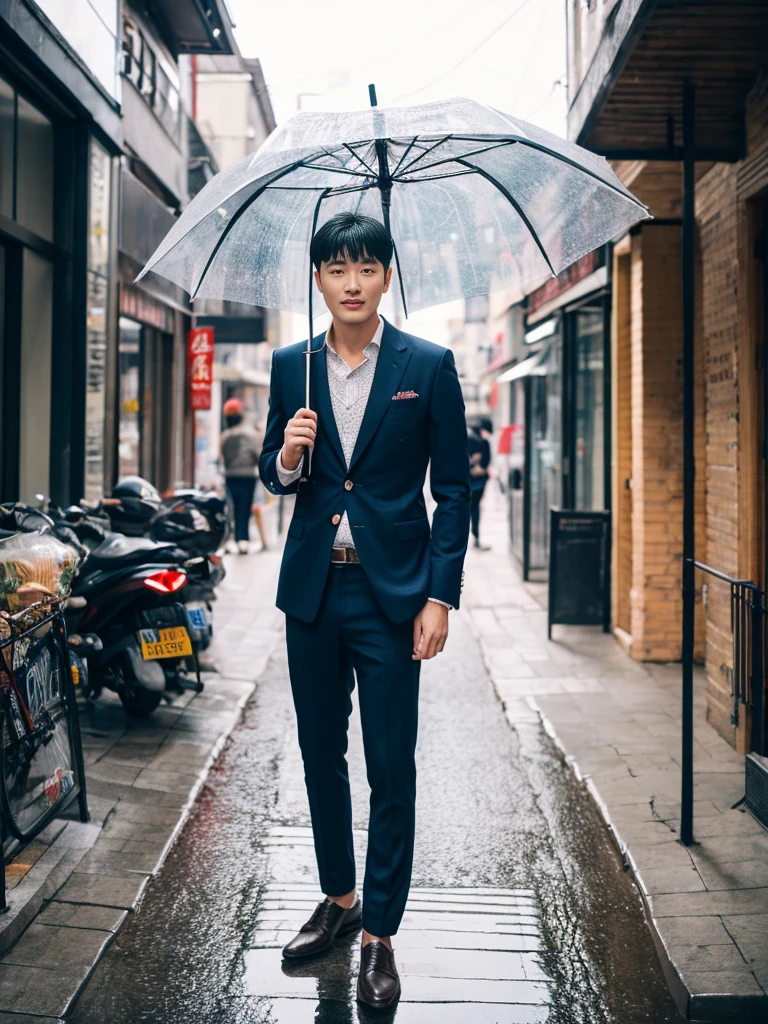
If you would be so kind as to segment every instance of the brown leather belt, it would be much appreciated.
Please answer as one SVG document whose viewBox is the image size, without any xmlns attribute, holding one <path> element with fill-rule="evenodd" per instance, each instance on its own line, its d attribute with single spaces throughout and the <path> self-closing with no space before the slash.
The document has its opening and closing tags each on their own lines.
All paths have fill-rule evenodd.
<svg viewBox="0 0 768 1024">
<path fill-rule="evenodd" d="M 331 563 L 338 564 L 344 564 L 348 563 L 359 564 L 359 557 L 355 548 L 337 547 L 333 547 L 331 553 Z"/>
</svg>

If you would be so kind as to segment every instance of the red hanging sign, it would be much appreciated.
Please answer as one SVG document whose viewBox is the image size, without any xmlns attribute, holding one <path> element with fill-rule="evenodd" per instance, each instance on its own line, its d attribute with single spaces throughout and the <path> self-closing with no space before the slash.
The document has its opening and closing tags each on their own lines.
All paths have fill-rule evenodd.
<svg viewBox="0 0 768 1024">
<path fill-rule="evenodd" d="M 195 410 L 209 410 L 211 406 L 211 392 L 213 376 L 214 338 L 214 328 L 209 326 L 190 329 L 188 337 L 187 362 L 190 393 L 190 409 Z"/>
</svg>

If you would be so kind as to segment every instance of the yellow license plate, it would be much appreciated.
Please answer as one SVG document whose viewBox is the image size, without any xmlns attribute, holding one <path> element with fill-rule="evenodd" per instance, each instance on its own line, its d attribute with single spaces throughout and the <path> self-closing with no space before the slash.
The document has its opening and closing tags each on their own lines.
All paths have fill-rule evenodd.
<svg viewBox="0 0 768 1024">
<path fill-rule="evenodd" d="M 187 656 L 192 654 L 192 646 L 190 637 L 185 627 L 175 627 L 157 630 L 151 629 L 140 630 L 143 660 L 149 660 Z"/>
</svg>

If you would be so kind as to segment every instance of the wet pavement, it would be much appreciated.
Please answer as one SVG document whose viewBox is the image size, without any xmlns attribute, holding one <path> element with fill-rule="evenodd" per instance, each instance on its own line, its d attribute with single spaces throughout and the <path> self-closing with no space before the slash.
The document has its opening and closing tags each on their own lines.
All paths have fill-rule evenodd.
<svg viewBox="0 0 768 1024">
<path fill-rule="evenodd" d="M 418 828 L 411 898 L 395 946 L 404 993 L 396 1012 L 358 1013 L 354 999 L 358 939 L 342 941 L 327 958 L 283 967 L 279 947 L 308 915 L 318 897 L 303 779 L 282 644 L 274 656 L 180 838 L 136 913 L 103 958 L 69 1020 L 76 1024 L 152 1022 L 156 1024 L 364 1024 L 371 1019 L 406 1024 L 519 1024 L 536 1020 L 560 1024 L 665 1024 L 679 1021 L 656 960 L 639 901 L 591 801 L 532 716 L 510 728 L 494 692 L 465 616 L 454 614 L 446 654 L 423 667 L 419 748 Z M 351 727 L 350 754 L 357 847 L 361 878 L 368 799 L 357 713 Z"/>
</svg>

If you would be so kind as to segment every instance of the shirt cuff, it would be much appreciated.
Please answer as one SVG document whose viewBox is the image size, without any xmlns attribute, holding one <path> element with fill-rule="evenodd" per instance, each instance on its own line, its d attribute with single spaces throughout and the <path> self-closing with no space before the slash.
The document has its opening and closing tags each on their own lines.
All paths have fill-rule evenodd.
<svg viewBox="0 0 768 1024">
<path fill-rule="evenodd" d="M 298 466 L 293 470 L 289 470 L 284 467 L 282 459 L 282 448 L 277 456 L 276 465 L 276 470 L 279 482 L 284 487 L 288 487 L 300 477 L 303 464 L 303 455 Z"/>
<path fill-rule="evenodd" d="M 429 597 L 428 602 L 436 603 L 450 610 L 453 610 L 454 606 L 448 603 L 441 600 L 435 598 Z"/>
</svg>

